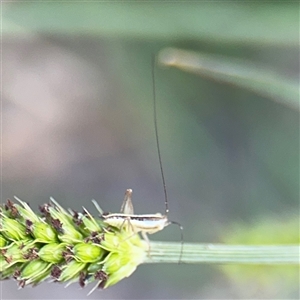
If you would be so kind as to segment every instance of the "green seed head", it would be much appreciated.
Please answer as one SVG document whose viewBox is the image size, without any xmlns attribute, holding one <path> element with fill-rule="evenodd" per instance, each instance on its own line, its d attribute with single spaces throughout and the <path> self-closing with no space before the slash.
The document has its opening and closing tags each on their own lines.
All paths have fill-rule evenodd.
<svg viewBox="0 0 300 300">
<path fill-rule="evenodd" d="M 129 230 L 123 230 L 110 228 L 100 219 L 95 219 L 86 209 L 81 213 L 67 211 L 60 206 L 55 200 L 51 199 L 51 204 L 42 205 L 40 215 L 34 213 L 27 203 L 17 199 L 20 204 L 16 204 L 9 200 L 4 206 L 0 206 L 0 280 L 13 276 L 19 283 L 20 287 L 30 284 L 35 285 L 49 278 L 59 282 L 72 282 L 77 281 L 82 288 L 95 280 L 96 284 L 92 290 L 99 288 L 106 288 L 129 276 L 145 259 L 148 253 L 148 246 L 146 242 L 140 239 L 139 235 Z"/>
<path fill-rule="evenodd" d="M 80 273 L 80 272 L 84 270 L 86 268 L 86 264 L 81 262 L 78 262 L 74 260 L 66 264 L 61 268 L 61 272 L 60 276 L 58 276 L 57 280 L 63 282 L 68 281 L 73 279 L 77 280 L 78 277 L 79 279 Z"/>
<path fill-rule="evenodd" d="M 24 248 L 26 247 L 20 243 L 11 243 L 8 248 L 3 248 L 1 251 L 2 256 L 7 264 L 8 267 L 14 265 L 15 263 L 22 262 L 27 262 L 27 261 L 26 257 L 24 257 L 27 251 L 28 247 Z"/>
<path fill-rule="evenodd" d="M 31 283 L 36 284 L 50 276 L 50 269 L 51 265 L 48 263 L 40 259 L 32 261 L 31 261 L 25 265 L 25 266 L 21 271 L 17 279 L 19 279 L 22 283 L 23 284 L 29 284 Z"/>
<path fill-rule="evenodd" d="M 96 220 L 90 215 L 88 211 L 84 209 L 85 211 L 85 215 L 83 214 L 82 213 L 81 220 L 83 224 L 84 228 L 90 232 L 101 232 L 102 230 L 103 225 L 104 225 L 102 221 L 100 220 Z"/>
<path fill-rule="evenodd" d="M 52 202 L 54 202 L 54 207 L 49 207 L 50 221 L 52 226 L 56 231 L 58 235 L 59 240 L 63 242 L 72 244 L 78 242 L 79 242 L 83 239 L 82 235 L 74 225 L 75 225 L 72 219 L 72 216 L 65 211 L 59 204 L 52 199 Z"/>
<path fill-rule="evenodd" d="M 102 261 L 101 260 L 106 251 L 102 248 L 100 246 L 89 243 L 77 243 L 72 250 L 74 254 L 75 259 L 82 262 L 89 263 L 98 261 Z"/>
<path fill-rule="evenodd" d="M 38 222 L 42 221 L 41 220 L 31 209 L 29 205 L 25 202 L 15 197 L 15 199 L 22 205 L 16 204 L 12 204 L 10 207 L 10 209 L 13 215 L 13 213 L 14 208 L 23 219 L 24 220 L 29 220 L 33 223 Z"/>
<path fill-rule="evenodd" d="M 6 240 L 2 235 L 1 233 L 0 236 L 0 248 L 4 247 L 6 244 Z"/>
<path fill-rule="evenodd" d="M 44 261 L 55 264 L 59 263 L 63 261 L 63 256 L 64 252 L 66 249 L 66 244 L 62 243 L 49 243 L 44 246 L 39 250 L 38 254 L 41 260 L 42 259 Z"/>
<path fill-rule="evenodd" d="M 106 283 L 105 284 L 105 288 L 106 288 L 115 284 L 124 278 L 129 277 L 136 269 L 138 264 L 132 263 L 128 260 L 128 257 L 121 256 L 117 253 L 113 253 L 105 265 L 104 270 L 109 274 L 110 274 Z"/>
<path fill-rule="evenodd" d="M 26 232 L 26 227 L 18 221 L 7 217 L 3 215 L 0 215 L 2 218 L 0 226 L 0 232 L 1 230 L 3 236 L 12 241 L 20 241 L 24 240 L 28 238 L 28 234 Z"/>
<path fill-rule="evenodd" d="M 44 243 L 52 243 L 58 241 L 56 232 L 55 231 L 51 226 L 51 225 L 44 223 L 40 222 L 36 222 L 32 227 L 32 234 L 36 239 L 37 242 Z"/>
</svg>

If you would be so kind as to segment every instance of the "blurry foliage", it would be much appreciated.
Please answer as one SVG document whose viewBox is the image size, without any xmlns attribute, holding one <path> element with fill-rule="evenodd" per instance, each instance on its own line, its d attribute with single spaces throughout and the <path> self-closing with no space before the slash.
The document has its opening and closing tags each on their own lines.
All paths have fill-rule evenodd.
<svg viewBox="0 0 300 300">
<path fill-rule="evenodd" d="M 269 216 L 261 220 L 257 220 L 251 224 L 245 224 L 236 222 L 227 228 L 227 232 L 223 232 L 222 241 L 227 244 L 258 245 L 276 245 L 289 244 L 300 245 L 299 226 L 299 216 L 295 214 L 285 219 L 282 217 Z M 295 289 L 296 291 L 299 281 L 299 265 L 273 265 L 267 266 L 257 265 L 225 265 L 220 268 L 233 280 L 239 284 L 246 285 L 250 282 L 254 286 L 261 288 L 268 288 L 278 286 L 282 289 Z"/>
<path fill-rule="evenodd" d="M 157 157 L 153 140 L 143 139 L 146 131 L 153 127 L 152 111 L 151 57 L 168 46 L 211 55 L 220 55 L 226 61 L 229 57 L 257 65 L 262 64 L 280 76 L 288 86 L 293 86 L 293 106 L 285 106 L 284 96 L 275 100 L 266 93 L 258 95 L 249 90 L 244 90 L 244 84 L 227 85 L 226 78 L 216 81 L 178 70 L 162 68 L 156 72 L 160 138 L 162 144 L 162 153 L 171 198 L 184 199 L 178 206 L 185 228 L 185 239 L 210 241 L 217 238 L 224 222 L 229 223 L 236 218 L 243 219 L 246 225 L 233 226 L 234 235 L 224 233 L 223 240 L 229 243 L 277 243 L 298 241 L 299 225 L 295 219 L 284 224 L 267 215 L 288 215 L 299 206 L 299 116 L 295 83 L 299 82 L 299 2 L 289 2 L 232 1 L 226 2 L 165 2 L 115 1 L 98 3 L 58 1 L 41 3 L 2 3 L 3 37 L 20 37 L 32 34 L 44 36 L 67 48 L 66 38 L 85 42 L 97 39 L 104 49 L 108 72 L 118 87 L 123 89 L 122 95 L 128 98 L 127 107 L 118 108 L 138 117 L 143 127 L 133 126 L 129 141 L 136 148 L 139 140 L 143 141 L 143 155 L 135 157 L 156 175 L 157 165 L 147 163 L 145 158 Z M 235 280 L 267 277 L 274 283 L 268 267 L 247 267 L 251 275 L 246 275 L 244 267 L 229 267 Z M 95 57 L 88 57 L 77 48 L 77 54 L 88 60 L 96 61 Z M 251 219 L 265 219 L 257 225 L 249 225 Z M 258 79 L 262 75 L 258 69 Z"/>
<path fill-rule="evenodd" d="M 198 1 L 170 2 L 155 2 L 125 1 L 93 2 L 89 3 L 83 2 L 48 2 L 44 3 L 24 3 L 20 2 L 4 4 L 3 16 L 5 21 L 4 32 L 20 33 L 24 29 L 42 33 L 67 34 L 93 34 L 98 36 L 149 39 L 160 39 L 172 44 L 174 41 L 189 42 L 213 41 L 219 44 L 241 44 L 246 43 L 252 46 L 270 45 L 297 46 L 297 41 L 295 37 L 299 33 L 296 24 L 298 20 L 298 2 L 287 3 L 283 2 L 265 3 L 241 1 L 219 3 Z"/>
<path fill-rule="evenodd" d="M 222 82 L 234 85 L 238 87 L 248 89 L 254 92 L 285 105 L 293 109 L 299 110 L 299 82 L 292 82 L 288 79 L 277 75 L 261 66 L 256 66 L 246 60 L 234 60 L 227 57 L 187 51 L 173 48 L 168 48 L 163 50 L 162 50 L 159 56 L 161 63 L 167 66 L 173 66 L 186 71 L 221 82 Z"/>
<path fill-rule="evenodd" d="M 265 217 L 261 220 L 257 220 L 251 224 L 244 224 L 241 222 L 237 222 L 231 225 L 227 230 L 223 232 L 222 241 L 228 244 L 260 245 L 270 245 L 293 244 L 300 244 L 299 227 L 298 229 L 299 221 L 298 215 L 294 214 L 289 215 L 291 216 L 285 218 L 276 216 L 269 216 Z"/>
</svg>

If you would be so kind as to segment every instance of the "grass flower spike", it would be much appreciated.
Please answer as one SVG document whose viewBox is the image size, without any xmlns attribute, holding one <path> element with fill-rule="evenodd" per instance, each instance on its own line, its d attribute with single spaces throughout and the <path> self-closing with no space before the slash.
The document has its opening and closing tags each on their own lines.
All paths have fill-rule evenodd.
<svg viewBox="0 0 300 300">
<path fill-rule="evenodd" d="M 81 288 L 94 281 L 97 283 L 91 292 L 97 288 L 106 288 L 131 275 L 135 270 L 137 266 L 145 261 L 148 254 L 148 244 L 130 230 L 126 229 L 122 230 L 104 224 L 100 218 L 94 218 L 85 208 L 82 213 L 72 211 L 68 211 L 61 207 L 53 198 L 49 204 L 41 206 L 39 215 L 33 212 L 28 204 L 16 198 L 19 203 L 14 203 L 10 200 L 0 207 L 0 280 L 12 277 L 18 281 L 19 286 L 23 287 L 30 284 L 35 285 L 48 279 L 57 282 L 78 282 Z"/>
<path fill-rule="evenodd" d="M 91 292 L 98 288 L 106 288 L 115 284 L 132 274 L 141 263 L 176 263 L 180 262 L 191 264 L 205 263 L 228 264 L 269 265 L 279 265 L 299 266 L 299 242 L 297 238 L 292 239 L 290 244 L 279 243 L 258 245 L 185 243 L 182 249 L 182 243 L 149 241 L 140 238 L 136 230 L 142 230 L 141 226 L 149 226 L 149 219 L 156 226 L 157 217 L 160 221 L 162 216 L 152 215 L 133 215 L 122 212 L 118 214 L 104 214 L 96 202 L 93 202 L 101 217 L 96 219 L 83 207 L 83 212 L 67 211 L 54 200 L 40 207 L 40 214 L 34 213 L 28 204 L 16 198 L 17 203 L 7 200 L 6 204 L 0 207 L 0 279 L 13 278 L 18 281 L 19 287 L 23 287 L 27 285 L 35 285 L 46 280 L 70 284 L 76 282 L 83 288 L 90 283 L 95 282 Z M 130 197 L 131 193 L 126 193 L 125 198 L 125 204 L 131 204 Z"/>
</svg>

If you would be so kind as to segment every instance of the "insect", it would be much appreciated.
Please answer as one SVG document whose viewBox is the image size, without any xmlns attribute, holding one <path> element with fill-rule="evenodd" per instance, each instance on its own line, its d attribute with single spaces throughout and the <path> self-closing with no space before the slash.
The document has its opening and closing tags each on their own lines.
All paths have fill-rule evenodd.
<svg viewBox="0 0 300 300">
<path fill-rule="evenodd" d="M 180 223 L 168 220 L 168 213 L 169 211 L 166 184 L 162 164 L 158 134 L 156 99 L 155 76 L 154 68 L 155 64 L 155 59 L 153 56 L 152 63 L 152 73 L 153 95 L 153 111 L 156 143 L 161 176 L 162 180 L 165 199 L 165 214 L 158 213 L 154 214 L 134 214 L 134 210 L 131 198 L 132 196 L 132 189 L 126 189 L 124 200 L 121 207 L 120 213 L 103 213 L 96 201 L 92 200 L 95 206 L 100 213 L 104 223 L 106 224 L 120 229 L 125 228 L 131 230 L 135 234 L 140 233 L 148 244 L 150 250 L 150 243 L 147 234 L 152 234 L 162 230 L 165 227 L 171 224 L 179 226 L 181 233 L 181 251 L 179 261 L 180 263 L 183 247 L 183 228 Z"/>
</svg>

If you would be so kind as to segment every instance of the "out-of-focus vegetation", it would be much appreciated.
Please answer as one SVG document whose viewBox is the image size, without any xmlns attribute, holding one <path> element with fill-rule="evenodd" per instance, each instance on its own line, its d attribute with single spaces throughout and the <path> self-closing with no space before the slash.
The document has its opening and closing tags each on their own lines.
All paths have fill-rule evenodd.
<svg viewBox="0 0 300 300">
<path fill-rule="evenodd" d="M 134 188 L 134 204 L 137 213 L 163 211 L 163 198 L 153 131 L 151 57 L 170 47 L 194 53 L 210 60 L 204 73 L 176 68 L 156 67 L 159 137 L 171 208 L 170 218 L 183 224 L 185 241 L 198 242 L 271 243 L 269 237 L 280 232 L 281 241 L 292 242 L 289 237 L 299 235 L 299 222 L 277 221 L 294 219 L 299 210 L 299 2 L 232 1 L 228 2 L 113 2 L 46 2 L 2 2 L 3 168 L 3 199 L 16 195 L 34 205 L 46 202 L 49 195 L 55 197 L 63 206 L 78 209 L 95 197 L 105 210 L 118 211 L 125 188 Z M 223 299 L 260 298 L 271 299 L 296 298 L 299 294 L 298 273 L 284 267 L 234 267 L 224 274 L 214 266 L 173 266 L 142 267 L 129 279 L 102 294 L 107 298 L 198 298 Z M 15 291 L 15 285 L 5 282 L 2 286 L 5 298 L 82 298 L 85 292 L 79 295 L 76 287 L 65 290 L 46 285 L 30 290 Z M 179 240 L 179 232 L 168 228 L 151 239 Z M 264 225 L 256 226 L 256 220 L 264 220 Z M 241 73 L 252 76 L 240 79 Z"/>
<path fill-rule="evenodd" d="M 223 242 L 227 244 L 260 245 L 282 245 L 286 244 L 293 245 L 300 245 L 299 226 L 299 216 L 292 214 L 286 217 L 277 215 L 276 217 L 271 215 L 266 217 L 261 220 L 253 220 L 252 224 L 244 224 L 240 222 L 235 224 L 232 224 L 223 235 Z M 250 266 L 240 265 L 222 266 L 223 271 L 234 281 L 238 283 L 240 287 L 247 286 L 250 282 L 253 289 L 257 291 L 258 295 L 261 288 L 268 290 L 271 294 L 275 295 L 282 286 L 285 286 L 285 292 L 288 298 L 288 290 L 296 292 L 299 281 L 299 266 L 291 265 L 280 266 L 272 265 L 268 266 L 256 265 Z M 276 289 L 276 285 L 280 286 Z"/>
</svg>

